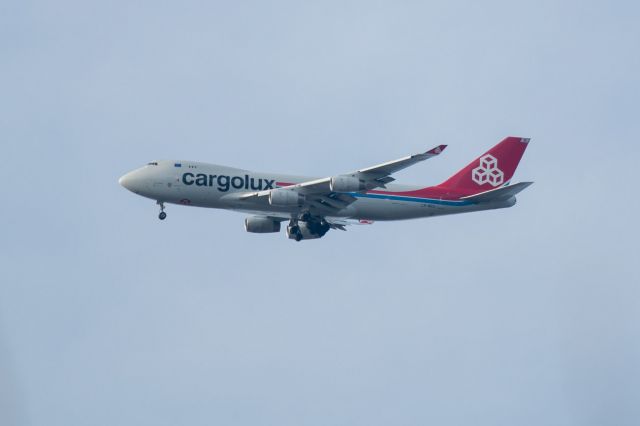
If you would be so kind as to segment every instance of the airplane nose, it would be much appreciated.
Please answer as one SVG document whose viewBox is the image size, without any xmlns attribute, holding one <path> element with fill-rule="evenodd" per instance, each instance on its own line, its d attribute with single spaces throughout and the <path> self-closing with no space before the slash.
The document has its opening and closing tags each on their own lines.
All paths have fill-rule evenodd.
<svg viewBox="0 0 640 426">
<path fill-rule="evenodd" d="M 127 189 L 130 189 L 130 182 L 131 180 L 130 173 L 127 173 L 119 178 L 118 183 L 123 187 Z"/>
<path fill-rule="evenodd" d="M 141 190 L 141 184 L 139 176 L 135 176 L 136 172 L 134 171 L 127 173 L 121 177 L 120 177 L 118 181 L 120 185 L 128 190 L 133 192 L 137 192 Z"/>
<path fill-rule="evenodd" d="M 150 188 L 149 185 L 150 178 L 148 170 L 144 168 L 140 168 L 129 172 L 124 175 L 120 177 L 118 181 L 121 186 L 130 191 L 134 193 L 139 195 L 143 195 L 147 193 Z"/>
</svg>

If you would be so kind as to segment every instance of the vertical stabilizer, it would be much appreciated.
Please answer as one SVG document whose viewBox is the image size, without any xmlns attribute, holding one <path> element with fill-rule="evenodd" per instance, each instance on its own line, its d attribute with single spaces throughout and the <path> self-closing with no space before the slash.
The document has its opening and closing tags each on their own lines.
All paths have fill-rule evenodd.
<svg viewBox="0 0 640 426">
<path fill-rule="evenodd" d="M 531 139 L 518 137 L 507 137 L 496 145 L 438 186 L 437 187 L 455 193 L 470 195 L 501 187 L 509 183 Z"/>
</svg>

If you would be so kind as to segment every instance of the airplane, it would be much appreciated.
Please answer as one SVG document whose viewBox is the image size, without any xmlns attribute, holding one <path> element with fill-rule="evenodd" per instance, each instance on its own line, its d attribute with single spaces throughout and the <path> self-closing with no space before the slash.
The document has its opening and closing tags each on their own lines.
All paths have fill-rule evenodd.
<svg viewBox="0 0 640 426">
<path fill-rule="evenodd" d="M 432 186 L 390 184 L 395 180 L 392 174 L 442 153 L 447 145 L 440 145 L 428 151 L 343 174 L 320 178 L 254 172 L 242 169 L 199 162 L 167 160 L 151 162 L 122 176 L 118 183 L 133 193 L 156 201 L 160 208 L 159 219 L 166 220 L 165 203 L 231 210 L 249 214 L 244 223 L 246 231 L 252 233 L 280 233 L 282 222 L 287 222 L 286 237 L 297 241 L 321 238 L 331 229 L 346 230 L 347 225 L 370 224 L 376 221 L 393 221 L 471 212 L 512 207 L 516 202 L 516 195 L 534 182 L 511 183 L 512 177 L 529 143 L 529 138 L 507 137 L 442 183 Z"/>
</svg>

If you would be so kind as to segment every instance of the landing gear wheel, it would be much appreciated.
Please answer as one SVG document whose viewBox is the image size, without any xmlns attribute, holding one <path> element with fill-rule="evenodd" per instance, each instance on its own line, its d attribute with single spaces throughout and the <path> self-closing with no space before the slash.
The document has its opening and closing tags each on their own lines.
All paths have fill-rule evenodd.
<svg viewBox="0 0 640 426">
<path fill-rule="evenodd" d="M 304 238 L 303 237 L 301 233 L 299 231 L 295 236 L 295 241 L 299 242 L 300 241 Z"/>
<path fill-rule="evenodd" d="M 160 211 L 159 216 L 158 216 L 160 220 L 165 220 L 167 216 L 168 215 L 164 212 L 165 206 L 164 208 L 164 203 L 161 201 L 157 201 L 157 203 L 160 207 Z"/>
</svg>

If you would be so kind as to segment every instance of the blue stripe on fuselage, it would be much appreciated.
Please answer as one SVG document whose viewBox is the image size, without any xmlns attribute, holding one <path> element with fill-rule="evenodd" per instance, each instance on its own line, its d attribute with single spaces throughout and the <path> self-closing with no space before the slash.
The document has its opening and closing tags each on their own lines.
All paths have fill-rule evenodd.
<svg viewBox="0 0 640 426">
<path fill-rule="evenodd" d="M 471 205 L 475 203 L 469 201 L 463 200 L 458 201 L 456 200 L 445 200 L 425 198 L 411 197 L 391 195 L 386 194 L 354 193 L 349 193 L 349 195 L 359 198 L 388 199 L 386 200 L 402 201 L 415 202 L 427 204 L 434 204 L 450 206 L 460 206 Z"/>
</svg>

